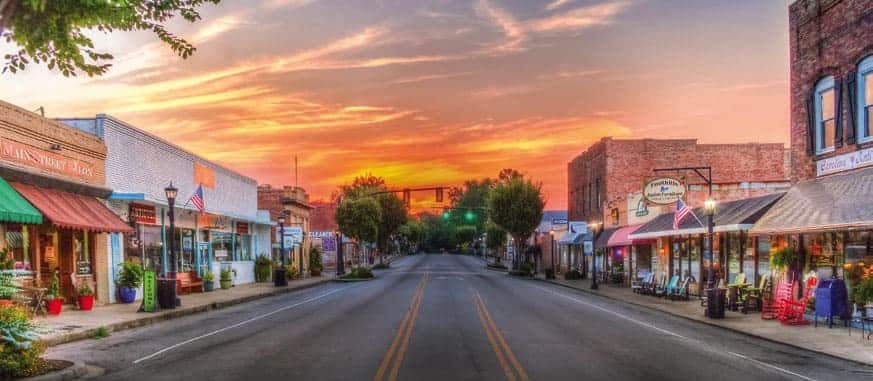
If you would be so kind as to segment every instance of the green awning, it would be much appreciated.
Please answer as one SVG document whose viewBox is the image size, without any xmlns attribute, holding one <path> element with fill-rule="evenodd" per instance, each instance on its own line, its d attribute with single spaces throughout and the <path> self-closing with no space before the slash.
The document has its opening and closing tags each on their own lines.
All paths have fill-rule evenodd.
<svg viewBox="0 0 873 381">
<path fill-rule="evenodd" d="M 41 213 L 15 190 L 4 179 L 0 178 L 0 222 L 10 222 L 26 224 L 40 224 L 44 221 Z"/>
</svg>

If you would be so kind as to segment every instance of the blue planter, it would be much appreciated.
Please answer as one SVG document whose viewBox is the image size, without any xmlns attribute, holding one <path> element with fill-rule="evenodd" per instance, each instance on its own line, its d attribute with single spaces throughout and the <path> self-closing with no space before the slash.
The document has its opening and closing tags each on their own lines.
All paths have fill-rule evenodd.
<svg viewBox="0 0 873 381">
<path fill-rule="evenodd" d="M 129 304 L 135 302 L 136 293 L 136 289 L 132 289 L 125 287 L 120 287 L 118 292 L 119 298 L 122 303 Z"/>
</svg>

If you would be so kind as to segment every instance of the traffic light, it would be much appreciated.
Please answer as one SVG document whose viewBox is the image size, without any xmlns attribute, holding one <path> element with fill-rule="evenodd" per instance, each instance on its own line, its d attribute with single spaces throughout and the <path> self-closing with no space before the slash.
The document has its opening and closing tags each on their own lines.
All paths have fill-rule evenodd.
<svg viewBox="0 0 873 381">
<path fill-rule="evenodd" d="M 441 188 L 436 188 L 435 193 L 436 202 L 438 203 L 442 203 L 443 201 L 443 189 Z"/>
<path fill-rule="evenodd" d="M 450 219 L 451 215 L 451 214 L 449 210 L 445 210 L 443 214 L 443 219 L 446 220 Z"/>
<path fill-rule="evenodd" d="M 468 210 L 465 214 L 464 216 L 466 221 L 468 221 L 469 222 L 474 220 L 475 218 L 475 214 L 471 211 Z"/>
<path fill-rule="evenodd" d="M 406 207 L 408 207 L 410 206 L 411 198 L 411 193 L 410 189 L 404 189 L 403 192 L 403 202 Z"/>
</svg>

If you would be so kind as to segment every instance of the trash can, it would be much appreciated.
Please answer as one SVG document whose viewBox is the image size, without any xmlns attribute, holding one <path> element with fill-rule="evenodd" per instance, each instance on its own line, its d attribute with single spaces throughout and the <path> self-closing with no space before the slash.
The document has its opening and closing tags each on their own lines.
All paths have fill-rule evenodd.
<svg viewBox="0 0 873 381">
<path fill-rule="evenodd" d="M 277 268 L 273 270 L 274 286 L 279 287 L 284 287 L 288 285 L 286 274 L 286 270 L 283 268 Z"/>
<path fill-rule="evenodd" d="M 724 318 L 725 314 L 726 294 L 726 289 L 720 288 L 706 290 L 707 300 L 707 306 L 705 310 L 705 316 L 709 318 Z"/>
<path fill-rule="evenodd" d="M 158 303 L 161 309 L 173 309 L 177 307 L 177 302 L 176 283 L 175 279 L 167 278 L 159 278 L 157 282 L 157 295 Z"/>
</svg>

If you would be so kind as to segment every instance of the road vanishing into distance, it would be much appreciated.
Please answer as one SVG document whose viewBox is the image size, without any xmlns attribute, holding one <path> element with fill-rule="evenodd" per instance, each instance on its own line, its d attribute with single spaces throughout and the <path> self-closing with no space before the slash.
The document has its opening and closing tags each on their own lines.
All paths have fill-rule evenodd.
<svg viewBox="0 0 873 381">
<path fill-rule="evenodd" d="M 501 272 L 486 270 L 480 258 L 456 255 L 416 255 L 397 260 L 389 270 L 379 271 L 374 281 L 350 283 L 330 283 L 303 290 L 119 333 L 101 340 L 89 340 L 51 348 L 47 357 L 81 360 L 106 370 L 100 379 L 115 380 L 563 380 L 872 380 L 873 368 L 785 346 L 543 282 L 513 278 Z"/>
</svg>

